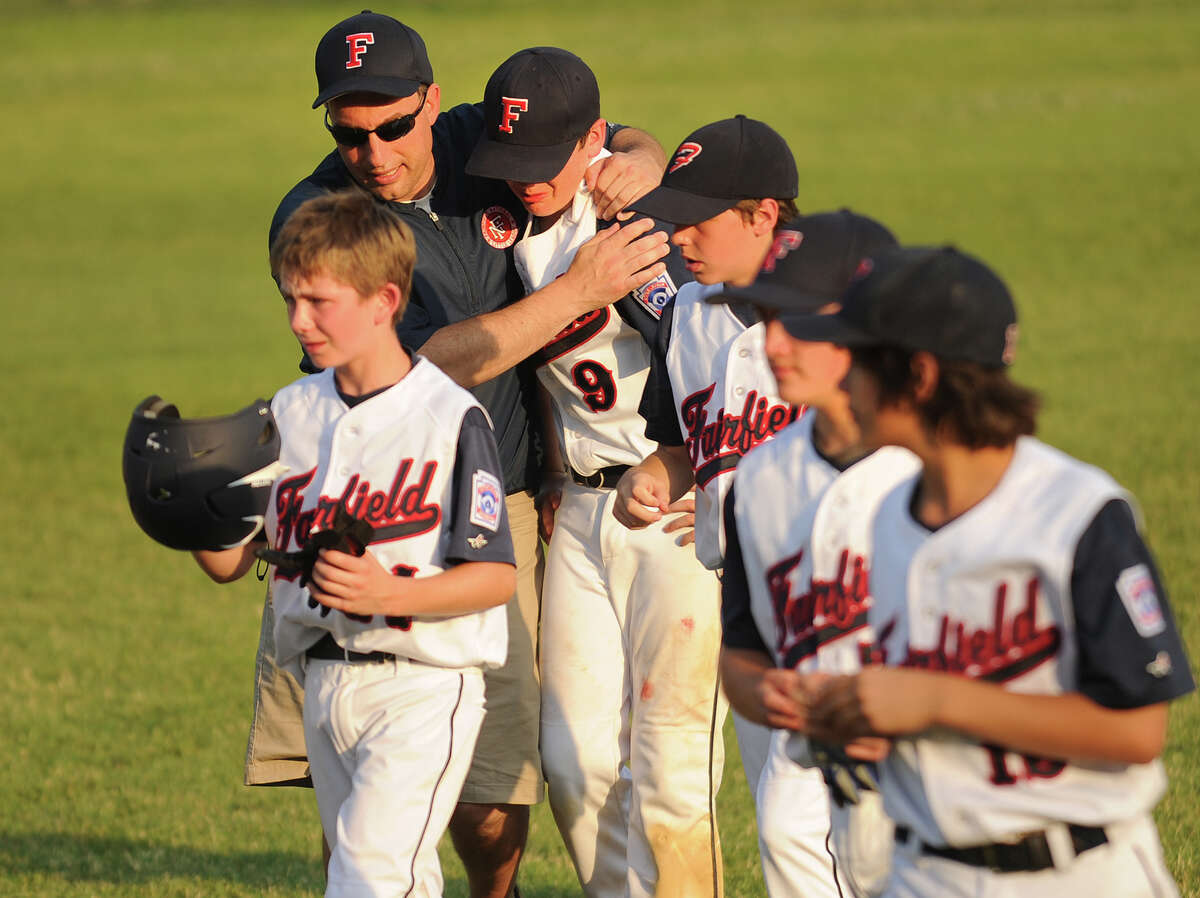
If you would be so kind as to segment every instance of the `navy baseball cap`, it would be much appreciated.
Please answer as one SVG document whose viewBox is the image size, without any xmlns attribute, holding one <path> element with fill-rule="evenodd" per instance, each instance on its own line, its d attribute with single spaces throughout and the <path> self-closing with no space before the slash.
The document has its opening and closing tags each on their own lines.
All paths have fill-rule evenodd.
<svg viewBox="0 0 1200 898">
<path fill-rule="evenodd" d="M 865 259 L 862 269 L 841 298 L 841 309 L 834 314 L 809 316 L 795 321 L 787 330 L 798 339 L 832 343 L 852 348 L 895 347 L 911 351 L 926 350 L 940 359 L 971 362 L 996 369 L 1012 363 L 1017 334 L 1016 309 L 1005 283 L 982 262 L 950 246 L 940 247 L 898 247 L 879 251 Z"/>
<path fill-rule="evenodd" d="M 868 256 L 899 245 L 892 233 L 878 221 L 843 208 L 837 211 L 798 216 L 776 229 L 772 245 L 754 282 L 744 287 L 730 287 L 708 298 L 707 303 L 745 302 L 778 312 L 781 323 L 791 333 L 794 322 L 813 314 L 826 305 L 838 301 Z"/>
<path fill-rule="evenodd" d="M 660 185 L 630 205 L 631 210 L 678 225 L 690 225 L 713 217 L 746 199 L 794 199 L 798 193 L 798 173 L 792 153 L 783 137 L 761 121 L 738 115 L 702 127 L 690 134 L 673 153 Z"/>
<path fill-rule="evenodd" d="M 410 96 L 422 86 L 433 83 L 433 73 L 424 42 L 416 31 L 389 16 L 365 10 L 338 23 L 323 36 L 316 49 L 315 64 L 319 92 L 313 103 L 313 109 L 343 94 L 363 92 L 398 98 Z"/>
<path fill-rule="evenodd" d="M 466 172 L 474 176 L 534 183 L 550 181 L 561 172 L 581 138 L 600 117 L 599 88 L 593 72 L 579 57 L 565 50 L 552 47 L 533 47 L 514 54 L 495 71 L 487 83 L 484 96 L 485 131 L 466 165 Z"/>
</svg>

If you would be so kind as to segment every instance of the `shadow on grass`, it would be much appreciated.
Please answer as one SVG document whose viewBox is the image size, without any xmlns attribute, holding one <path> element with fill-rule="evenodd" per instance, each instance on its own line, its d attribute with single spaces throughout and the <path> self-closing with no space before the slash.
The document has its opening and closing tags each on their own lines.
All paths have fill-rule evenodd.
<svg viewBox="0 0 1200 898">
<path fill-rule="evenodd" d="M 320 894 L 324 886 L 319 856 L 280 851 L 242 852 L 225 852 L 125 838 L 81 835 L 59 832 L 16 832 L 0 829 L 0 892 L 6 877 L 37 875 L 56 877 L 71 883 L 149 884 L 170 878 L 201 879 L 244 887 L 248 894 L 258 894 L 271 888 L 298 889 Z M 451 875 L 446 884 L 466 890 L 465 879 L 460 885 Z"/>
<path fill-rule="evenodd" d="M 0 830 L 0 869 L 9 875 L 36 874 L 55 876 L 74 882 L 145 883 L 169 877 L 198 878 L 244 885 L 253 890 L 280 885 L 319 891 L 323 888 L 319 857 L 280 851 L 248 852 L 223 852 L 117 837 L 90 836 L 59 832 L 16 832 Z"/>
</svg>

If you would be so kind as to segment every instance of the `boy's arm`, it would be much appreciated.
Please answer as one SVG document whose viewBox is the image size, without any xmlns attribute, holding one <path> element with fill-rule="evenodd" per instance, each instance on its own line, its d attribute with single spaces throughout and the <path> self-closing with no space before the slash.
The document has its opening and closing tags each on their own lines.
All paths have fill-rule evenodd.
<svg viewBox="0 0 1200 898">
<path fill-rule="evenodd" d="M 1011 692 L 1000 685 L 946 673 L 873 666 L 854 676 L 831 678 L 819 695 L 811 712 L 810 733 L 819 739 L 838 742 L 869 735 L 900 736 L 916 734 L 934 727 L 948 727 L 985 742 L 1032 755 L 1100 762 L 1147 763 L 1160 755 L 1166 735 L 1167 712 L 1165 703 L 1121 710 L 1103 707 L 1080 693 L 1040 695 Z"/>
<path fill-rule="evenodd" d="M 254 549 L 261 544 L 253 541 L 245 546 L 224 550 L 196 550 L 191 553 L 198 564 L 210 578 L 219 583 L 231 582 L 239 579 L 247 573 L 255 562 Z"/>
<path fill-rule="evenodd" d="M 667 270 L 661 260 L 668 252 L 667 235 L 661 231 L 651 231 L 655 223 L 648 219 L 640 219 L 623 226 L 616 225 L 601 231 L 580 247 L 566 274 L 519 301 L 496 310 L 439 328 L 419 350 L 461 386 L 470 387 L 487 381 L 510 369 L 546 344 L 573 319 L 613 302 Z"/>
<path fill-rule="evenodd" d="M 722 642 L 720 657 L 721 682 L 731 705 L 748 720 L 766 726 L 800 731 L 805 725 L 805 707 L 797 698 L 803 695 L 802 677 L 795 671 L 777 667 L 753 617 L 749 584 L 734 512 L 736 485 L 726 495 L 723 512 L 727 537 L 727 548 L 721 580 L 721 608 Z"/>
<path fill-rule="evenodd" d="M 359 557 L 332 550 L 321 550 L 309 586 L 312 597 L 328 607 L 352 614 L 402 616 L 427 615 L 455 615 L 478 611 L 503 604 L 512 596 L 516 586 L 515 566 L 502 562 L 465 562 L 428 577 L 401 577 L 388 572 L 370 551 Z"/>
<path fill-rule="evenodd" d="M 1071 598 L 1078 654 L 1076 691 L 1060 695 L 1029 695 L 1006 691 L 1002 686 L 952 674 L 893 668 L 869 668 L 857 677 L 834 680 L 821 702 L 821 726 L 842 734 L 872 730 L 881 734 L 906 734 L 944 725 L 979 739 L 1030 754 L 1095 761 L 1143 763 L 1160 755 L 1166 734 L 1167 702 L 1194 689 L 1189 666 L 1155 563 L 1139 533 L 1131 509 L 1123 499 L 1113 499 L 1102 508 L 1077 544 L 1072 571 Z"/>
</svg>

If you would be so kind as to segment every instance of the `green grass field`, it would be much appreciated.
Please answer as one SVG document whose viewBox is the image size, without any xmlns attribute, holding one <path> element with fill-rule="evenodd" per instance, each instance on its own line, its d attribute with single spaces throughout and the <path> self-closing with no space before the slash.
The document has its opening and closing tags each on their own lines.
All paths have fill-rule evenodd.
<svg viewBox="0 0 1200 898">
<path fill-rule="evenodd" d="M 0 696 L 0 896 L 283 896 L 319 894 L 318 826 L 310 794 L 295 790 L 250 790 L 239 785 L 262 588 L 252 581 L 218 589 L 185 556 L 156 547 L 131 522 L 118 473 L 121 439 L 133 405 L 155 391 L 194 415 L 228 412 L 294 379 L 296 352 L 266 268 L 266 228 L 278 198 L 326 152 L 328 139 L 312 103 L 312 50 L 326 28 L 361 5 L 1 0 L 6 42 L 0 65 L 5 156 L 0 172 L 4 403 L 0 404 L 0 471 L 4 472 L 0 569 L 5 575 L 0 666 L 9 681 Z M 990 261 L 1014 289 L 1023 323 L 1017 376 L 1045 392 L 1044 437 L 1111 471 L 1139 497 L 1193 660 L 1200 658 L 1197 551 L 1200 540 L 1200 323 L 1194 278 L 1200 234 L 1200 8 L 1184 3 L 884 0 L 761 0 L 755 3 L 636 4 L 621 0 L 586 9 L 539 2 L 424 3 L 387 8 L 423 32 L 448 101 L 476 100 L 491 69 L 513 51 L 536 43 L 568 46 L 594 65 L 612 118 L 648 128 L 669 148 L 696 126 L 740 111 L 773 123 L 791 142 L 800 166 L 802 210 L 848 205 L 886 221 L 906 243 L 952 241 Z M 1185 896 L 1200 896 L 1200 702 L 1193 695 L 1174 706 L 1166 761 L 1172 784 L 1157 813 L 1167 855 Z M 761 895 L 750 802 L 732 749 L 721 809 L 730 896 Z M 578 894 L 548 814 L 539 808 L 521 885 L 526 898 Z M 466 895 L 462 872 L 448 859 L 447 895 Z"/>
</svg>

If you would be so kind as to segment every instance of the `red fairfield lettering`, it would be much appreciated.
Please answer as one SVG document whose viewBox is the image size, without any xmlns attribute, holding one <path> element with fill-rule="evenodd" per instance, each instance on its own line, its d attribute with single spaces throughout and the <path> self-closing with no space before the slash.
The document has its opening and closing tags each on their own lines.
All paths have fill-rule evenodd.
<svg viewBox="0 0 1200 898">
<path fill-rule="evenodd" d="M 352 69 L 362 67 L 362 57 L 368 46 L 374 44 L 374 36 L 372 31 L 346 35 L 346 39 L 349 49 L 349 57 L 345 69 Z"/>
<path fill-rule="evenodd" d="M 772 245 L 764 261 L 762 268 L 763 272 L 771 273 L 775 270 L 777 261 L 781 260 L 791 251 L 799 247 L 803 241 L 803 233 L 798 231 L 782 230 L 775 235 Z"/>
<path fill-rule="evenodd" d="M 796 595 L 792 593 L 791 573 L 801 562 L 803 551 L 774 564 L 766 573 L 767 586 L 773 604 L 779 637 L 777 649 L 783 656 L 785 665 L 793 667 L 815 654 L 823 647 L 866 626 L 868 611 L 872 603 L 869 588 L 869 574 L 865 559 L 857 554 L 852 559 L 849 550 L 843 550 L 840 555 L 837 573 L 832 580 L 812 579 L 805 590 Z"/>
<path fill-rule="evenodd" d="M 436 461 L 425 463 L 416 482 L 409 484 L 408 479 L 414 464 L 413 459 L 402 459 L 389 489 L 372 490 L 370 482 L 353 474 L 339 497 L 319 496 L 314 507 L 301 511 L 304 501 L 303 489 L 312 481 L 315 470 L 281 481 L 276 494 L 278 521 L 276 547 L 286 551 L 293 543 L 296 549 L 303 548 L 313 532 L 332 528 L 336 510 L 340 506 L 351 516 L 364 519 L 375 529 L 374 543 L 415 536 L 435 528 L 441 520 L 441 506 L 428 500 L 428 494 L 437 465 Z"/>
<path fill-rule="evenodd" d="M 949 615 L 942 615 L 938 642 L 934 647 L 922 650 L 909 645 L 903 666 L 952 672 L 993 682 L 1004 682 L 1028 672 L 1056 654 L 1061 644 L 1061 636 L 1058 627 L 1052 623 L 1039 629 L 1037 621 L 1039 582 L 1034 576 L 1027 584 L 1025 606 L 1010 617 L 1006 617 L 1007 582 L 999 584 L 996 591 L 991 628 L 970 629 L 961 621 L 953 621 Z"/>
<path fill-rule="evenodd" d="M 501 97 L 502 113 L 498 130 L 508 133 L 513 133 L 512 123 L 518 120 L 520 112 L 528 111 L 529 101 L 525 98 L 517 98 Z"/>
<path fill-rule="evenodd" d="M 686 431 L 685 442 L 698 484 L 702 487 L 716 475 L 735 466 L 741 456 L 785 427 L 799 415 L 802 409 L 785 403 L 771 404 L 769 397 L 760 396 L 755 389 L 748 392 L 740 415 L 728 415 L 723 407 L 718 411 L 714 421 L 709 421 L 707 406 L 716 388 L 713 384 L 687 397 L 680 406 L 682 420 Z"/>
</svg>

